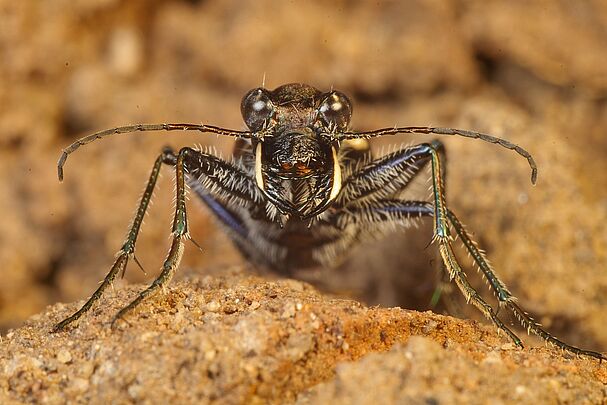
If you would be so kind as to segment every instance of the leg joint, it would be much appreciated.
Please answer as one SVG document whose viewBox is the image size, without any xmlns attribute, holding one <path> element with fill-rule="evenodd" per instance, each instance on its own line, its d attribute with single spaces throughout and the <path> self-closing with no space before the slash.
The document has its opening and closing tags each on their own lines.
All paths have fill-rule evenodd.
<svg viewBox="0 0 607 405">
<path fill-rule="evenodd" d="M 165 146 L 162 150 L 161 154 L 161 158 L 162 162 L 168 165 L 170 165 L 175 166 L 177 162 L 177 157 L 173 149 L 169 146 Z"/>
</svg>

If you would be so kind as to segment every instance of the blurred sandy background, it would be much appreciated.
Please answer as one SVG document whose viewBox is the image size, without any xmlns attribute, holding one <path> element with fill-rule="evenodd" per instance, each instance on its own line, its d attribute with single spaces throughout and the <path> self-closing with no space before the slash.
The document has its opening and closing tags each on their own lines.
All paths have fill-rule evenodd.
<svg viewBox="0 0 607 405">
<path fill-rule="evenodd" d="M 70 156 L 62 185 L 56 178 L 56 162 L 61 149 L 77 138 L 100 129 L 138 122 L 205 122 L 237 129 L 243 127 L 238 104 L 244 92 L 265 82 L 270 89 L 289 82 L 305 82 L 324 90 L 334 86 L 352 96 L 355 104 L 353 124 L 358 130 L 398 125 L 453 126 L 501 135 L 531 151 L 540 167 L 538 186 L 531 187 L 526 162 L 512 153 L 480 141 L 444 139 L 448 149 L 448 202 L 484 247 L 501 277 L 524 305 L 556 335 L 589 348 L 607 350 L 607 230 L 607 5 L 600 1 L 414 1 L 392 2 L 335 1 L 290 2 L 89 0 L 21 1 L 0 1 L 0 332 L 15 326 L 50 303 L 86 298 L 109 269 L 115 251 L 119 248 L 154 159 L 164 145 L 215 144 L 225 157 L 234 141 L 196 134 L 138 134 L 99 141 Z M 328 275 L 326 279 L 375 303 L 426 309 L 436 280 L 433 249 L 424 249 L 431 237 L 429 227 L 375 246 L 348 269 Z M 167 168 L 138 244 L 137 255 L 149 274 L 146 278 L 133 263 L 127 272 L 128 281 L 152 280 L 166 252 L 172 212 L 172 179 Z M 189 245 L 181 272 L 217 272 L 242 260 L 205 212 L 192 200 L 189 209 L 193 237 L 205 248 L 204 255 Z M 420 141 L 424 138 L 387 139 L 383 144 Z"/>
</svg>

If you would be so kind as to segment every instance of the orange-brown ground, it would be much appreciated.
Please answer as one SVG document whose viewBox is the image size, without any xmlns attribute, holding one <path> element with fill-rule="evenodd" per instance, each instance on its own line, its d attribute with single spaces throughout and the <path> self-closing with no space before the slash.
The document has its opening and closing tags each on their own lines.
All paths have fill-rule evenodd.
<svg viewBox="0 0 607 405">
<path fill-rule="evenodd" d="M 0 402 L 56 403 L 76 401 L 86 403 L 283 403 L 296 401 L 307 404 L 336 403 L 416 403 L 505 403 L 515 400 L 519 403 L 600 403 L 606 400 L 607 370 L 595 360 L 582 359 L 543 347 L 519 350 L 489 327 L 428 312 L 422 313 L 394 308 L 368 308 L 355 301 L 323 296 L 306 283 L 290 280 L 267 280 L 232 270 L 227 277 L 195 277 L 176 283 L 165 294 L 143 306 L 115 331 L 108 326 L 111 316 L 143 286 L 122 288 L 109 295 L 103 305 L 81 321 L 79 328 L 56 334 L 49 333 L 54 323 L 76 308 L 76 304 L 57 304 L 27 321 L 25 325 L 4 337 L 0 351 Z"/>
</svg>

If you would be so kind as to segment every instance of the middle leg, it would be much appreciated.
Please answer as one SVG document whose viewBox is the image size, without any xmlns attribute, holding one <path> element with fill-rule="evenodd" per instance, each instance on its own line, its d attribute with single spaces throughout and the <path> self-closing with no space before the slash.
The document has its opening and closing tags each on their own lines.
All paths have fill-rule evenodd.
<svg viewBox="0 0 607 405">
<path fill-rule="evenodd" d="M 365 212 L 364 216 L 371 222 L 384 220 L 376 213 L 391 209 L 391 203 L 387 205 L 380 197 L 396 195 L 408 185 L 413 177 L 417 176 L 427 164 L 431 163 L 432 179 L 432 213 L 424 215 L 432 216 L 434 232 L 433 241 L 437 243 L 442 260 L 451 280 L 454 281 L 468 302 L 473 304 L 484 315 L 509 336 L 516 345 L 522 346 L 522 342 L 498 317 L 496 312 L 480 295 L 470 284 L 453 251 L 448 212 L 446 206 L 443 179 L 444 172 L 441 166 L 442 143 L 434 142 L 429 144 L 422 144 L 399 151 L 379 159 L 364 167 L 349 178 L 344 183 L 344 189 L 345 193 L 340 201 L 342 205 L 340 212 L 346 213 L 356 211 Z M 502 294 L 506 291 L 504 286 L 497 294 Z M 384 216 L 386 220 L 392 220 L 391 216 Z M 490 284 L 493 289 L 497 285 Z"/>
</svg>

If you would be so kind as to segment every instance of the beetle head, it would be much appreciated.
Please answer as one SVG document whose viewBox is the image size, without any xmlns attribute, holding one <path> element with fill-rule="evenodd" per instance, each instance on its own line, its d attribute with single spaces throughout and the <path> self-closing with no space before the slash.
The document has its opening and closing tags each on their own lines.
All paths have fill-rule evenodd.
<svg viewBox="0 0 607 405">
<path fill-rule="evenodd" d="M 339 133 L 345 131 L 349 124 L 352 111 L 351 103 L 346 96 L 337 91 L 323 93 L 310 86 L 302 84 L 288 84 L 271 91 L 261 88 L 250 90 L 242 100 L 241 109 L 244 120 L 248 127 L 257 134 L 253 141 L 255 156 L 255 177 L 258 186 L 270 201 L 284 214 L 295 215 L 303 219 L 312 217 L 322 212 L 337 196 L 341 188 L 341 170 L 337 159 L 338 139 Z"/>
</svg>

